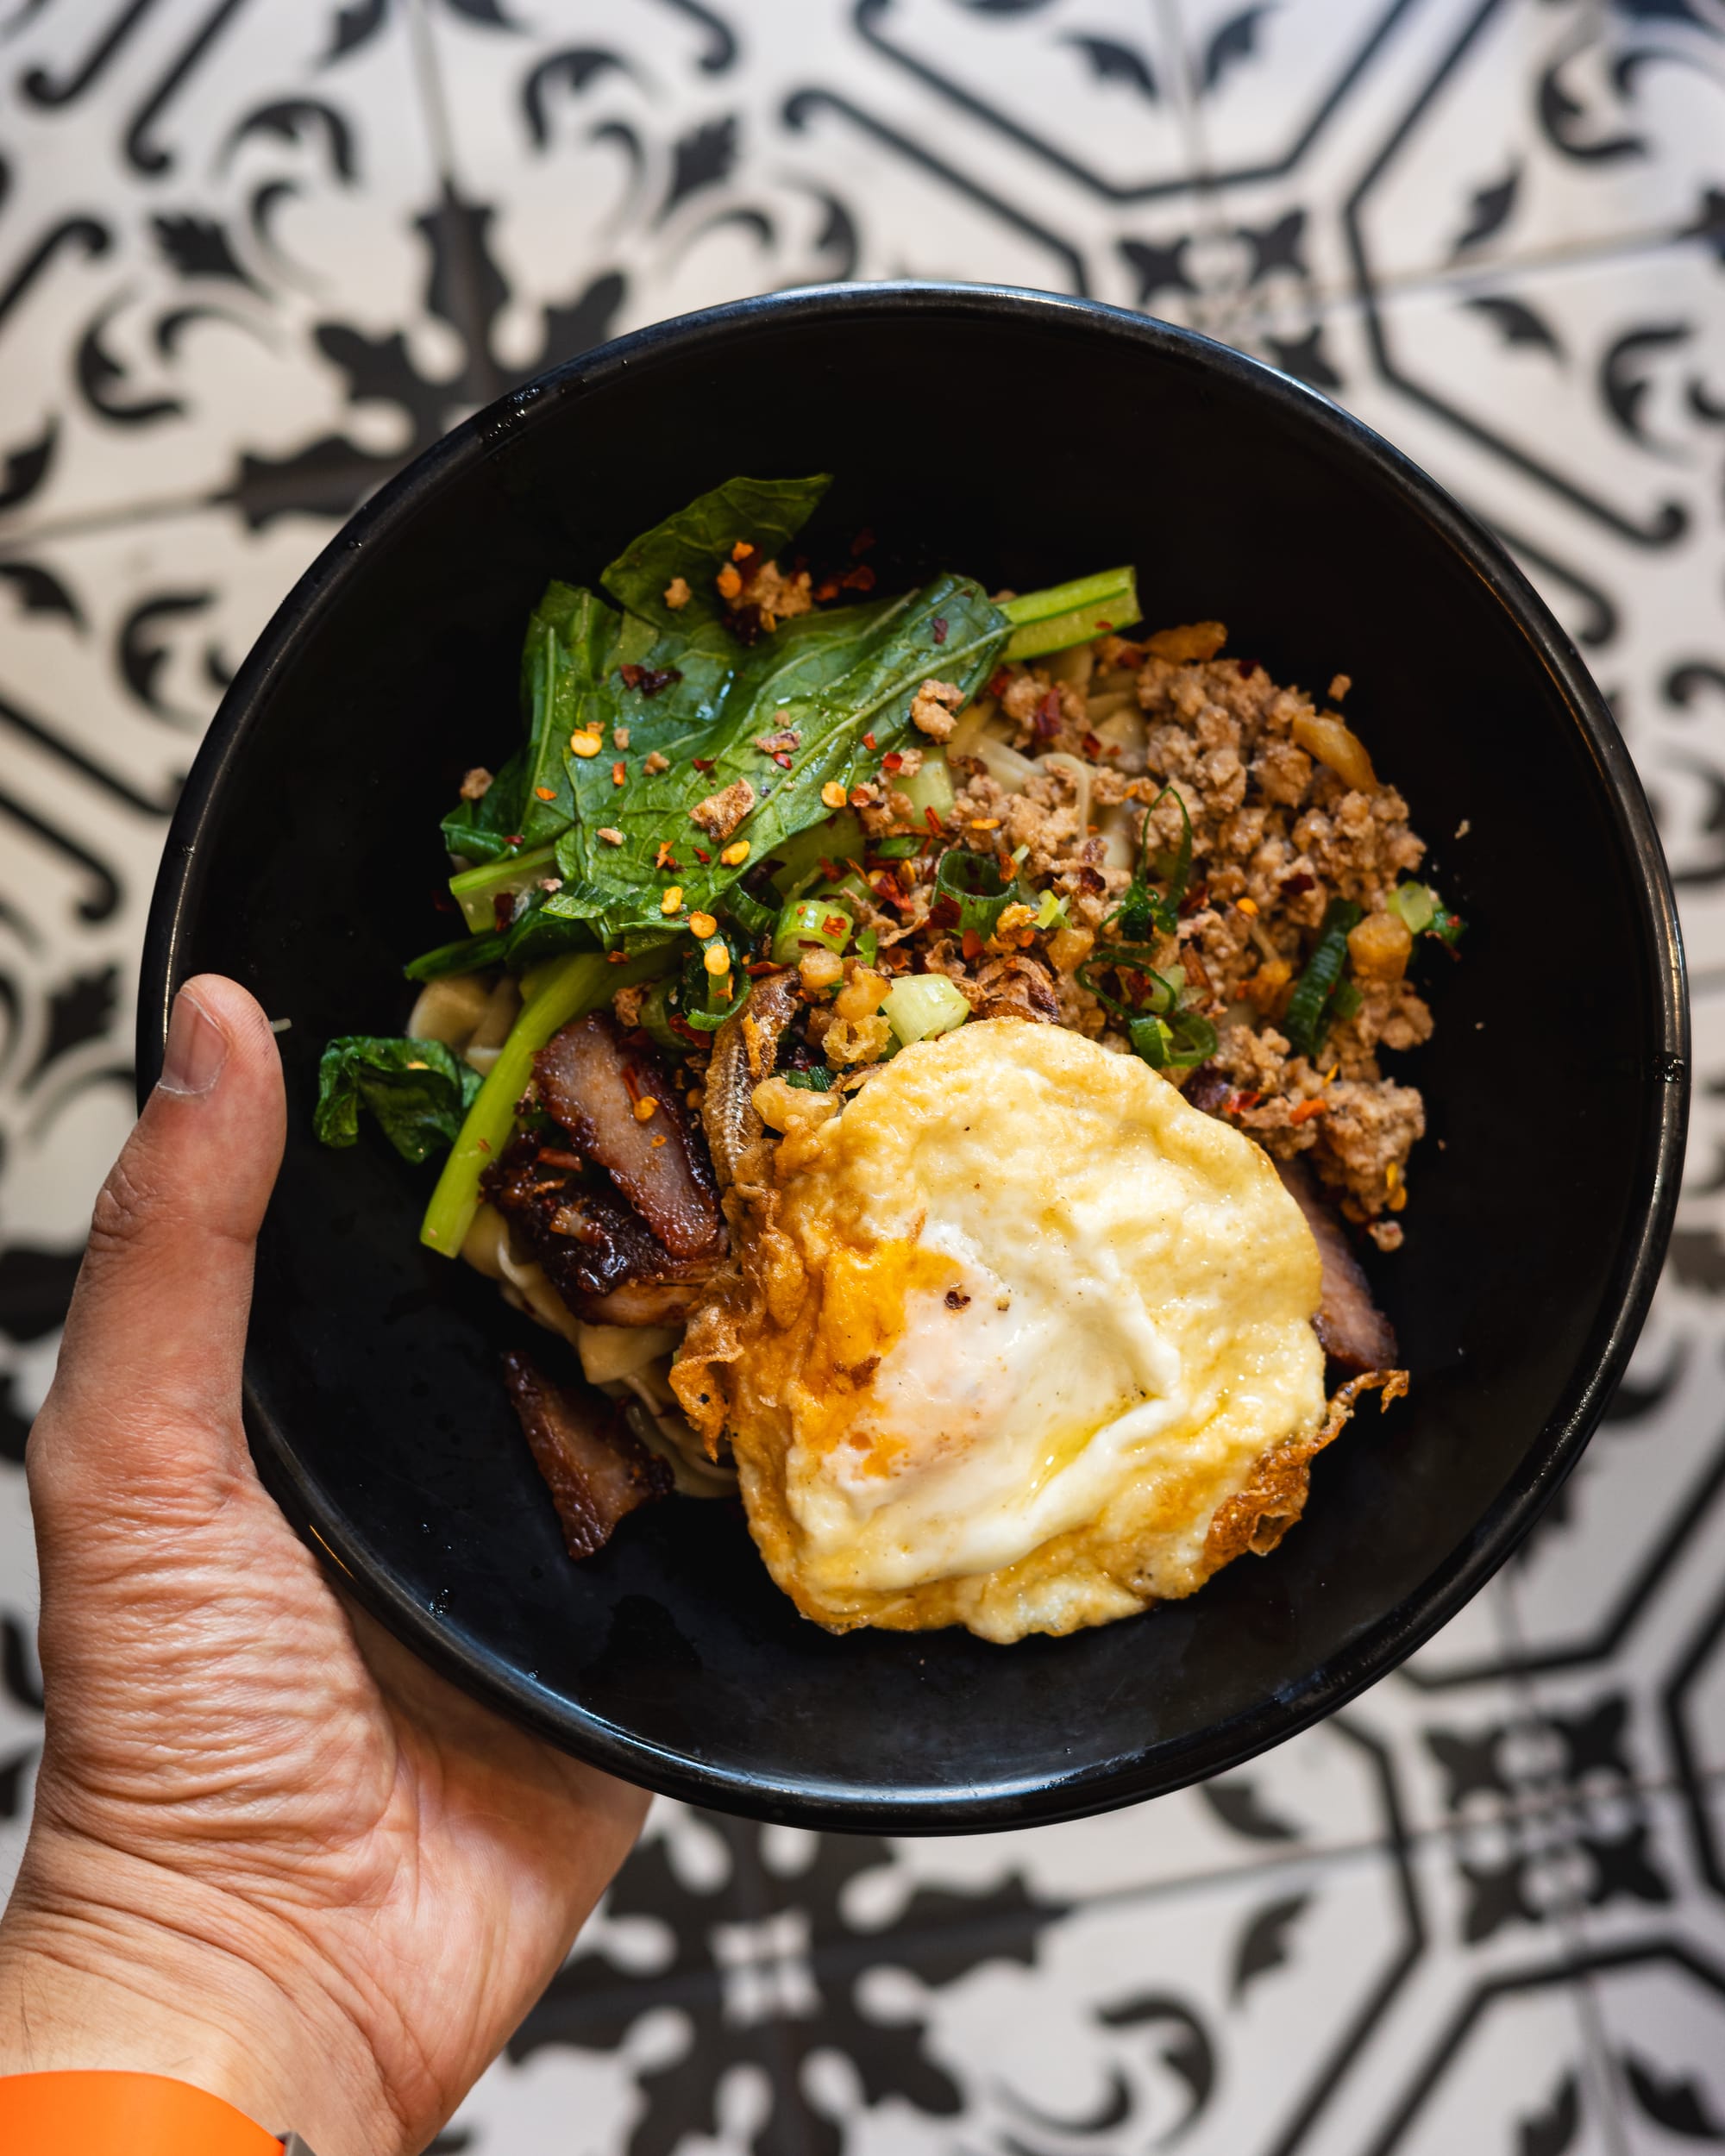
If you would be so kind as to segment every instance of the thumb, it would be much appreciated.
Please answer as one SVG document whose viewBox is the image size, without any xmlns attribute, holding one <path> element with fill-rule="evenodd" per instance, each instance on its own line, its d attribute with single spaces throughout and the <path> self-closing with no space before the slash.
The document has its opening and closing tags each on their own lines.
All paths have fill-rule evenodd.
<svg viewBox="0 0 1725 2156">
<path fill-rule="evenodd" d="M 206 1463 L 228 1462 L 240 1430 L 241 1369 L 251 1294 L 254 1247 L 283 1150 L 285 1112 L 279 1056 L 263 1010 L 237 983 L 210 974 L 186 982 L 173 1003 L 162 1075 L 100 1194 L 71 1308 L 56 1378 L 39 1422 L 33 1469 L 182 1473 L 200 1453 Z"/>
</svg>

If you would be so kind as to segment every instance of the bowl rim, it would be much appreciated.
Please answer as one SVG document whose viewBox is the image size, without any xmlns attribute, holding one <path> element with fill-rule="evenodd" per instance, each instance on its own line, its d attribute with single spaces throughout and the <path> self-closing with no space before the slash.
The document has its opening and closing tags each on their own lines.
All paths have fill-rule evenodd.
<svg viewBox="0 0 1725 2156">
<path fill-rule="evenodd" d="M 264 1481 L 291 1520 L 367 1610 L 448 1679 L 567 1752 L 673 1797 L 756 1819 L 833 1830 L 905 1834 L 982 1832 L 1077 1818 L 1168 1792 L 1234 1767 L 1340 1708 L 1425 1643 L 1487 1582 L 1528 1531 L 1577 1460 L 1623 1373 L 1656 1286 L 1674 1217 L 1689 1106 L 1690 1040 L 1684 958 L 1670 875 L 1640 779 L 1609 711 L 1571 641 L 1499 540 L 1402 451 L 1305 384 L 1197 332 L 1091 300 L 1004 285 L 903 281 L 819 285 L 729 302 L 632 330 L 540 374 L 473 415 L 405 467 L 346 520 L 283 599 L 230 684 L 200 746 L 170 826 L 145 931 L 136 1027 L 140 1105 L 160 1075 L 172 995 L 185 975 L 184 950 L 202 898 L 207 846 L 227 785 L 303 634 L 337 598 L 370 543 L 404 527 L 426 502 L 565 398 L 724 336 L 866 316 L 915 323 L 938 317 L 1013 318 L 1108 336 L 1264 399 L 1289 423 L 1358 461 L 1486 584 L 1549 673 L 1595 761 L 1634 888 L 1657 1014 L 1654 1037 L 1634 1044 L 1645 1062 L 1647 1099 L 1636 1135 L 1638 1201 L 1621 1241 L 1603 1308 L 1574 1373 L 1524 1459 L 1471 1533 L 1417 1589 L 1295 1688 L 1276 1692 L 1223 1725 L 1073 1774 L 905 1789 L 734 1770 L 648 1741 L 548 1690 L 381 1576 L 306 1476 L 246 1381 L 246 1424 Z"/>
</svg>

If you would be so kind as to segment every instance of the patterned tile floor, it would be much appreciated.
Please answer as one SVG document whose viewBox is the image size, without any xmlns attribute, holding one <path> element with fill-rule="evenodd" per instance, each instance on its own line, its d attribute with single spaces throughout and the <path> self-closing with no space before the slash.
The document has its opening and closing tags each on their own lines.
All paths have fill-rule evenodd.
<svg viewBox="0 0 1725 2156">
<path fill-rule="evenodd" d="M 128 1124 L 136 948 L 166 812 L 222 686 L 279 599 L 355 500 L 478 402 L 613 331 L 741 292 L 843 276 L 954 275 L 1083 291 L 1210 329 L 1304 378 L 1381 428 L 1503 533 L 1590 657 L 1640 764 L 1677 875 L 1696 979 L 1699 1073 L 1688 1180 L 1671 1268 L 1629 1379 L 1586 1460 L 1521 1557 L 1444 1635 L 1346 1714 L 1224 1781 L 1096 1822 L 1013 1836 L 897 1845 L 750 1828 L 666 1805 L 574 1957 L 437 2147 L 496 2156 L 761 2151 L 762 2156 L 1080 2156 L 1168 2148 L 1208 2156 L 1628 2155 L 1725 2143 L 1725 8 L 1721 0 L 9 0 L 0 9 L 0 1868 L 16 1861 L 39 1727 L 22 1437 L 42 1390 L 93 1185 Z"/>
</svg>

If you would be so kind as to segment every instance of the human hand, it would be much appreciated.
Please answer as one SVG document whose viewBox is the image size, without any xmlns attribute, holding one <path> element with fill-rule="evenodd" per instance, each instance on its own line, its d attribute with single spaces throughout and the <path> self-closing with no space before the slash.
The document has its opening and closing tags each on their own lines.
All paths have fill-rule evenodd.
<svg viewBox="0 0 1725 2156">
<path fill-rule="evenodd" d="M 297 2129 L 322 2156 L 410 2156 L 428 2142 L 548 1982 L 639 1827 L 644 1796 L 547 1748 L 456 1693 L 338 1597 L 255 1477 L 241 1423 L 241 1372 L 256 1235 L 280 1158 L 285 1114 L 279 1057 L 263 1012 L 235 983 L 203 975 L 176 1002 L 165 1074 L 99 1197 L 56 1379 L 31 1435 L 27 1463 L 41 1558 L 47 1732 L 30 1839 L 0 1934 L 0 2072 L 113 2067 L 173 2075 L 223 2096 L 270 2130 Z"/>
</svg>

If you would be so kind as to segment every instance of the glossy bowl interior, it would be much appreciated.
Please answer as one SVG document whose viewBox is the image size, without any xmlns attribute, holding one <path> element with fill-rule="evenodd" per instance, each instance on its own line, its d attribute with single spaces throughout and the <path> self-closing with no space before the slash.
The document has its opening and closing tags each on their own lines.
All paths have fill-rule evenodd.
<svg viewBox="0 0 1725 2156">
<path fill-rule="evenodd" d="M 692 317 L 606 347 L 490 410 L 439 445 L 357 516 L 285 603 L 226 699 L 191 780 L 167 854 L 146 959 L 140 1070 L 154 1078 L 172 986 L 195 969 L 227 971 L 288 1019 L 289 1155 L 262 1241 L 248 1369 L 249 1426 L 270 1485 L 368 1605 L 437 1667 L 571 1750 L 661 1790 L 768 1818 L 913 1833 L 1063 1817 L 1145 1796 L 1236 1763 L 1333 1708 L 1428 1636 L 1502 1562 L 1583 1445 L 1634 1341 L 1667 1235 L 1685 1104 L 1683 985 L 1669 887 L 1641 794 L 1608 715 L 1566 639 L 1497 547 L 1391 448 L 1299 386 L 1207 342 L 1108 309 L 976 288 L 871 287 L 790 295 Z M 632 1519 L 599 1558 L 572 1565 L 497 1376 L 498 1350 L 517 1326 L 487 1282 L 418 1247 L 417 1221 L 436 1169 L 409 1169 L 373 1137 L 337 1156 L 311 1139 L 316 1056 L 331 1033 L 399 1030 L 411 1002 L 401 960 L 447 934 L 436 821 L 467 763 L 500 761 L 517 734 L 516 662 L 524 619 L 549 575 L 586 580 L 637 530 L 727 475 L 820 470 L 838 475 L 823 518 L 842 532 L 868 523 L 906 573 L 942 564 L 1022 589 L 1131 558 L 1153 624 L 1221 616 L 1234 650 L 1314 688 L 1350 673 L 1349 716 L 1430 840 L 1437 879 L 1471 924 L 1462 962 L 1426 964 L 1439 1031 L 1405 1069 L 1429 1104 L 1400 1255 L 1370 1265 L 1414 1376 L 1411 1398 L 1383 1420 L 1371 1409 L 1317 1465 L 1308 1518 L 1270 1559 L 1241 1559 L 1191 1601 L 1074 1638 L 996 1648 L 962 1633 L 825 1635 L 770 1587 L 736 1506 L 678 1501 Z"/>
</svg>

